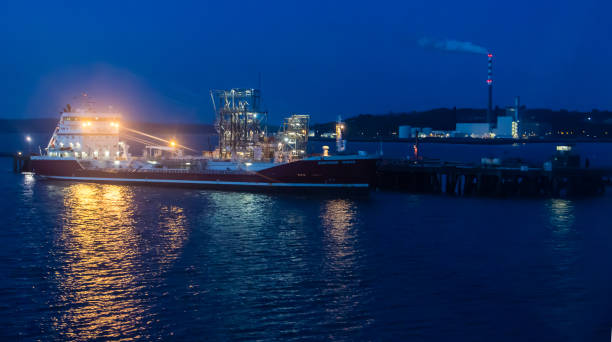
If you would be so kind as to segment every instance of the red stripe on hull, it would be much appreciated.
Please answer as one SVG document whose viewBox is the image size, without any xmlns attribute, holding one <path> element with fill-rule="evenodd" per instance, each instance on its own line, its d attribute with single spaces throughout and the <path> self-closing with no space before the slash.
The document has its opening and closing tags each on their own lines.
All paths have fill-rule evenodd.
<svg viewBox="0 0 612 342">
<path fill-rule="evenodd" d="M 39 175 L 44 176 L 113 179 L 122 179 L 116 183 L 130 183 L 130 179 L 134 180 L 134 184 L 142 184 L 144 179 L 158 182 L 158 184 L 177 186 L 185 186 L 201 188 L 230 189 L 245 189 L 249 187 L 259 190 L 266 187 L 263 183 L 269 184 L 269 188 L 298 189 L 305 189 L 304 185 L 313 185 L 307 187 L 314 188 L 319 184 L 330 185 L 334 184 L 339 185 L 374 184 L 377 159 L 318 160 L 304 160 L 275 166 L 258 172 L 246 173 L 217 172 L 213 173 L 174 173 L 170 171 L 149 171 L 145 172 L 125 169 L 105 170 L 83 169 L 75 160 L 61 159 L 32 159 L 32 171 Z M 172 181 L 195 181 L 233 183 L 237 184 L 190 184 L 170 183 Z M 330 190 L 339 190 L 335 187 L 320 186 L 320 188 Z M 243 183 L 262 183 L 257 186 L 250 186 Z M 90 180 L 85 181 L 114 182 L 111 180 Z M 282 187 L 272 186 L 276 183 L 283 183 Z M 290 184 L 296 184 L 300 186 L 291 187 Z M 162 183 L 167 179 L 169 183 Z"/>
</svg>

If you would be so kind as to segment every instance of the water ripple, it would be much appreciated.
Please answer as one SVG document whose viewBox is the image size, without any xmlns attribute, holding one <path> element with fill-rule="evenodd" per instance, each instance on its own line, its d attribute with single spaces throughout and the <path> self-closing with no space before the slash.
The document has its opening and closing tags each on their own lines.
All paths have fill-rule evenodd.
<svg viewBox="0 0 612 342">
<path fill-rule="evenodd" d="M 0 189 L 7 195 L 0 209 L 6 222 L 0 233 L 5 248 L 0 249 L 0 336 L 4 340 L 150 340 L 154 339 L 209 340 L 446 340 L 460 336 L 468 340 L 548 339 L 577 340 L 582 336 L 604 337 L 611 316 L 607 294 L 612 280 L 604 270 L 612 266 L 606 255 L 612 235 L 607 218 L 596 214 L 607 209 L 612 198 L 589 202 L 563 200 L 505 201 L 375 193 L 368 197 L 276 195 L 41 181 L 7 173 Z"/>
</svg>

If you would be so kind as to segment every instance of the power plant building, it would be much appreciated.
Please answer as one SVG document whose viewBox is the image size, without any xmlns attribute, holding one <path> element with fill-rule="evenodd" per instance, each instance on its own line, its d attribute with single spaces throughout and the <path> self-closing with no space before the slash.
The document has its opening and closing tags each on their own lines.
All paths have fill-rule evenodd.
<svg viewBox="0 0 612 342">
<path fill-rule="evenodd" d="M 412 137 L 412 135 L 411 126 L 407 125 L 401 125 L 403 126 L 399 126 L 398 133 L 398 137 L 401 139 L 407 139 Z"/>
<path fill-rule="evenodd" d="M 456 123 L 455 136 L 464 136 L 476 138 L 489 137 L 491 132 L 491 125 L 488 123 Z"/>
<path fill-rule="evenodd" d="M 517 132 L 514 128 L 516 124 L 512 116 L 498 116 L 497 119 L 497 127 L 494 131 L 495 137 L 502 138 L 513 138 L 513 132 Z"/>
</svg>

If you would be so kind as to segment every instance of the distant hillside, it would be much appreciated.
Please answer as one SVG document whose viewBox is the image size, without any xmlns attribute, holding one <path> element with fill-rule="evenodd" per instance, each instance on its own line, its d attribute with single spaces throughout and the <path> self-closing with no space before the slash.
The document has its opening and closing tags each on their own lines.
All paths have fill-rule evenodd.
<svg viewBox="0 0 612 342">
<path fill-rule="evenodd" d="M 352 139 L 386 137 L 393 137 L 400 125 L 409 125 L 415 127 L 430 127 L 435 130 L 454 130 L 457 122 L 484 122 L 486 117 L 486 109 L 473 109 L 441 108 L 421 112 L 378 114 L 362 114 L 344 119 L 346 126 L 345 138 Z M 574 136 L 602 136 L 612 135 L 612 112 L 594 110 L 587 113 L 583 112 L 562 110 L 555 111 L 548 109 L 529 109 L 523 106 L 520 110 L 520 121 L 525 122 L 538 122 L 551 126 L 552 135 L 560 134 L 557 132 L 574 132 Z M 328 122 L 319 124 L 314 124 L 311 128 L 317 136 L 322 133 L 334 131 L 335 122 Z M 504 115 L 505 110 L 496 107 L 495 111 L 496 115 Z"/>
<path fill-rule="evenodd" d="M 485 122 L 486 114 L 485 109 L 455 108 L 440 108 L 418 112 L 393 113 L 385 114 L 362 114 L 345 119 L 346 125 L 346 138 L 351 139 L 376 138 L 391 138 L 396 136 L 400 125 L 409 125 L 415 127 L 430 127 L 435 130 L 454 130 L 457 122 Z M 520 110 L 520 122 L 537 122 L 548 126 L 553 136 L 562 135 L 566 138 L 569 131 L 573 137 L 612 137 L 612 112 L 595 110 L 588 112 L 542 109 L 531 109 L 523 106 Z M 189 134 L 215 134 L 214 125 L 208 124 L 138 122 L 123 122 L 124 126 L 157 135 L 167 136 Z M 57 118 L 38 118 L 36 119 L 0 119 L 0 133 L 20 133 L 25 134 L 46 133 L 51 134 L 57 123 Z M 312 124 L 312 129 L 318 137 L 321 133 L 334 132 L 335 122 Z M 268 126 L 268 132 L 273 133 L 278 131 L 278 126 Z M 504 115 L 505 109 L 495 108 L 496 115 Z"/>
<path fill-rule="evenodd" d="M 215 133 L 214 126 L 209 124 L 168 123 L 134 122 L 124 122 L 123 124 L 128 127 L 152 134 L 162 134 L 166 135 L 181 134 L 210 134 Z M 52 133 L 56 126 L 58 121 L 56 118 L 37 118 L 33 119 L 0 119 L 0 133 L 21 133 L 25 134 L 46 133 Z"/>
<path fill-rule="evenodd" d="M 440 108 L 421 112 L 378 114 L 361 114 L 357 116 L 344 119 L 346 123 L 346 137 L 351 138 L 387 137 L 398 131 L 398 126 L 403 125 L 410 125 L 416 127 L 430 127 L 436 130 L 455 130 L 455 122 L 473 122 L 484 121 L 486 117 L 486 111 L 477 109 L 455 109 Z M 335 122 L 327 122 L 329 123 L 316 124 L 311 127 L 318 134 L 325 132 L 332 132 L 335 126 Z"/>
<path fill-rule="evenodd" d="M 149 132 L 153 134 L 162 134 L 166 135 L 181 134 L 215 134 L 216 132 L 213 124 L 200 124 L 178 123 L 163 123 L 141 122 L 124 122 L 125 126 L 145 132 Z"/>
<path fill-rule="evenodd" d="M 52 133 L 54 129 L 57 124 L 57 119 L 45 118 L 38 118 L 34 119 L 0 119 L 0 133 Z"/>
</svg>

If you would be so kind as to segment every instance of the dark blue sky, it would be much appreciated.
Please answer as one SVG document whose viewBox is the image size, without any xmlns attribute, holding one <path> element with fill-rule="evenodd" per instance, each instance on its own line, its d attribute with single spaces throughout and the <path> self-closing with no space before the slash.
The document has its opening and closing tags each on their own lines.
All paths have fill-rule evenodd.
<svg viewBox="0 0 612 342">
<path fill-rule="evenodd" d="M 273 123 L 289 113 L 310 113 L 317 122 L 334 120 L 337 115 L 349 116 L 361 113 L 379 113 L 418 110 L 440 107 L 486 107 L 486 56 L 421 48 L 415 41 L 423 37 L 469 41 L 494 51 L 494 99 L 496 105 L 507 106 L 517 94 L 527 106 L 587 110 L 594 108 L 612 109 L 612 45 L 611 0 L 557 1 L 397 1 L 297 2 L 289 1 L 139 2 L 138 1 L 59 2 L 4 1 L 0 5 L 0 66 L 2 71 L 0 81 L 0 117 L 28 117 L 55 116 L 59 109 L 74 96 L 85 91 L 96 97 L 101 105 L 112 104 L 126 115 L 137 119 L 212 122 L 213 114 L 208 92 L 211 88 L 258 87 L 258 73 L 262 72 L 264 99 Z"/>
</svg>

